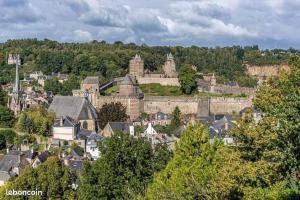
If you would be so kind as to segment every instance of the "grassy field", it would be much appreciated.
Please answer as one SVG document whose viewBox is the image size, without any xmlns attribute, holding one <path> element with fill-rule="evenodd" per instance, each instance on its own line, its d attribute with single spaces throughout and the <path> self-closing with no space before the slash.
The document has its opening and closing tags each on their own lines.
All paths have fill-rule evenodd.
<svg viewBox="0 0 300 200">
<path fill-rule="evenodd" d="M 142 84 L 139 86 L 143 93 L 148 94 L 146 95 L 161 96 L 200 96 L 219 97 L 246 97 L 246 95 L 238 95 L 224 94 L 210 93 L 206 92 L 202 92 L 194 91 L 191 95 L 187 95 L 182 92 L 178 86 L 163 86 L 157 83 L 153 83 L 151 84 Z"/>
<path fill-rule="evenodd" d="M 119 86 L 117 85 L 115 85 L 109 88 L 105 91 L 105 96 L 109 96 L 114 93 L 118 91 L 119 91 Z"/>
</svg>

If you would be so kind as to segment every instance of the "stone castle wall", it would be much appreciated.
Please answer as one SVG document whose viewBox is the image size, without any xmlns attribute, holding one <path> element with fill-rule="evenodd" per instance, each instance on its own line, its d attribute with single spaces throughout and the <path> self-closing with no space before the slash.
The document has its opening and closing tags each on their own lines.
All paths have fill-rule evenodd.
<svg viewBox="0 0 300 200">
<path fill-rule="evenodd" d="M 274 76 L 278 76 L 280 71 L 283 70 L 289 70 L 289 69 L 288 65 L 263 65 L 265 66 L 249 65 L 247 63 L 246 68 L 247 66 L 247 72 L 250 76 L 267 77 Z"/>
<path fill-rule="evenodd" d="M 197 114 L 203 116 L 207 116 L 209 113 L 209 99 L 204 97 L 200 98 L 201 97 L 186 97 L 164 96 L 145 96 L 143 102 L 144 108 L 144 112 L 151 114 L 154 114 L 160 111 L 169 114 L 171 114 L 174 110 L 177 105 L 183 114 Z"/>
<path fill-rule="evenodd" d="M 94 106 L 95 107 L 98 109 L 99 109 L 106 103 L 108 104 L 113 102 L 116 103 L 120 102 L 122 105 L 126 107 L 126 112 L 129 117 L 130 115 L 130 119 L 133 120 L 139 117 L 142 110 L 141 102 L 140 99 L 134 97 L 122 96 L 98 96 L 97 100 Z"/>
<path fill-rule="evenodd" d="M 232 94 L 236 95 L 243 94 L 251 95 L 255 93 L 255 89 L 253 88 L 243 87 L 233 86 L 221 85 L 217 84 L 219 85 L 213 86 L 214 88 L 214 92 L 224 94 Z"/>
<path fill-rule="evenodd" d="M 169 78 L 153 77 L 136 77 L 139 84 L 145 84 L 158 83 L 164 86 L 180 86 L 180 84 L 178 78 Z"/>
<path fill-rule="evenodd" d="M 252 97 L 248 98 L 237 98 L 219 97 L 214 97 L 210 99 L 210 113 L 213 114 L 228 114 L 237 113 L 237 114 L 243 109 L 247 107 L 251 107 L 252 105 Z"/>
</svg>

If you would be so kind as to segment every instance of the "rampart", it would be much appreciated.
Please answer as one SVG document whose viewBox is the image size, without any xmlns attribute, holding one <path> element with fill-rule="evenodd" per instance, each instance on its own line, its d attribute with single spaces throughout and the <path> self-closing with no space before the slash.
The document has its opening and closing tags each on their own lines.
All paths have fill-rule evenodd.
<svg viewBox="0 0 300 200">
<path fill-rule="evenodd" d="M 237 113 L 237 114 L 243 109 L 247 107 L 251 107 L 252 105 L 252 97 L 246 98 L 237 98 L 219 97 L 214 97 L 210 99 L 210 113 L 213 114 L 230 114 Z"/>
</svg>

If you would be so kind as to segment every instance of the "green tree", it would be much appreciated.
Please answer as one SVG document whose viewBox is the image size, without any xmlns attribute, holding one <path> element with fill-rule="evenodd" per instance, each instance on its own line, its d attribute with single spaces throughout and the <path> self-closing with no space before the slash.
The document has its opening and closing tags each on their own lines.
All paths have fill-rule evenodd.
<svg viewBox="0 0 300 200">
<path fill-rule="evenodd" d="M 73 75 L 72 75 L 70 76 L 69 76 L 67 81 L 65 81 L 62 85 L 61 91 L 59 91 L 59 94 L 65 96 L 72 95 L 72 90 L 77 89 L 81 88 L 80 87 L 80 80 L 77 76 Z"/>
<path fill-rule="evenodd" d="M 171 118 L 171 122 L 170 126 L 172 130 L 174 130 L 182 124 L 181 119 L 181 112 L 178 106 L 177 105 L 172 113 Z"/>
<path fill-rule="evenodd" d="M 0 134 L 0 150 L 2 150 L 6 148 L 6 139 L 4 135 Z"/>
<path fill-rule="evenodd" d="M 0 130 L 0 135 L 3 135 L 5 137 L 6 143 L 11 144 L 13 144 L 15 140 L 15 139 L 17 136 L 16 132 L 12 130 Z"/>
<path fill-rule="evenodd" d="M 47 80 L 46 79 L 44 87 L 45 91 L 50 92 L 51 92 L 55 95 L 61 92 L 62 88 L 62 85 L 57 78 L 52 78 Z"/>
<path fill-rule="evenodd" d="M 54 122 L 55 117 L 54 113 L 49 113 L 44 107 L 40 106 L 35 106 L 37 107 L 33 107 L 28 110 L 21 113 L 16 124 L 16 128 L 21 131 L 38 134 L 40 135 L 47 136 L 50 132 L 51 126 Z"/>
<path fill-rule="evenodd" d="M 7 95 L 5 91 L 3 90 L 1 86 L 0 87 L 0 105 L 1 105 L 5 106 L 7 102 Z"/>
<path fill-rule="evenodd" d="M 181 89 L 185 94 L 190 94 L 197 88 L 196 77 L 196 73 L 194 69 L 189 65 L 183 65 L 179 70 L 178 74 L 178 78 L 180 83 Z"/>
<path fill-rule="evenodd" d="M 56 157 L 50 157 L 46 162 L 40 165 L 36 168 L 29 167 L 19 176 L 13 180 L 9 181 L 5 186 L 0 188 L 0 199 L 6 200 L 7 199 L 20 199 L 24 200 L 33 199 L 40 199 L 44 200 L 53 199 L 75 199 L 75 195 L 73 191 L 70 186 L 71 184 L 71 176 L 70 172 L 66 166 Z M 6 190 L 14 190 L 26 191 L 43 191 L 42 196 L 18 196 L 12 197 L 6 195 Z"/>
<path fill-rule="evenodd" d="M 13 111 L 12 111 L 8 108 L 5 106 L 0 105 L 0 127 L 4 128 L 8 128 L 13 126 L 15 122 L 15 119 Z"/>
<path fill-rule="evenodd" d="M 119 102 L 117 103 L 111 102 L 113 103 L 107 104 L 107 103 L 102 106 L 99 111 L 99 122 L 100 128 L 104 128 L 108 122 L 123 122 L 127 120 L 128 119 L 128 115 L 126 113 L 126 107 L 125 107 L 120 103 Z"/>
<path fill-rule="evenodd" d="M 83 200 L 114 199 L 133 199 L 138 195 L 144 193 L 147 185 L 152 179 L 153 173 L 164 168 L 165 165 L 169 158 L 167 156 L 170 154 L 166 148 L 162 147 L 158 147 L 157 151 L 152 149 L 151 144 L 141 139 L 136 139 L 125 133 L 118 133 L 100 144 L 100 150 L 102 154 L 100 158 L 91 164 L 85 162 L 85 166 L 79 177 L 79 183 L 78 198 Z"/>
</svg>

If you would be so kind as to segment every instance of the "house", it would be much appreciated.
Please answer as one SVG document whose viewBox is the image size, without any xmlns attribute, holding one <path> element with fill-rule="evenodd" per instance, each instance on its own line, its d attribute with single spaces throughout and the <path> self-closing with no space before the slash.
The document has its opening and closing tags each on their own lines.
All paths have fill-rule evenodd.
<svg viewBox="0 0 300 200">
<path fill-rule="evenodd" d="M 149 135 L 158 134 L 154 128 L 153 127 L 151 122 L 149 122 L 148 125 L 149 126 L 145 129 L 144 134 Z"/>
<path fill-rule="evenodd" d="M 69 117 L 80 123 L 80 128 L 85 129 L 92 131 L 97 131 L 98 127 L 97 126 L 97 120 L 98 118 L 96 109 L 93 106 L 86 98 L 77 96 L 55 96 L 48 110 L 54 112 L 55 114 L 57 119 L 68 116 Z"/>
<path fill-rule="evenodd" d="M 240 114 L 240 115 L 242 118 L 246 116 L 247 112 L 252 112 L 252 115 L 255 122 L 258 123 L 262 118 L 262 112 L 261 112 L 255 108 L 254 107 L 250 108 L 252 107 L 247 107 L 243 109 L 242 109 L 239 114 Z"/>
<path fill-rule="evenodd" d="M 208 123 L 209 129 L 209 142 L 212 143 L 213 143 L 216 138 L 221 139 L 222 139 L 225 144 L 228 145 L 232 143 L 233 143 L 233 138 L 227 135 L 226 134 L 227 131 L 235 126 L 235 124 L 231 117 L 229 116 L 215 116 L 216 120 L 209 124 Z"/>
<path fill-rule="evenodd" d="M 19 151 L 8 151 L 8 153 L 2 157 L 2 158 L 0 162 L 0 186 L 4 185 L 10 178 L 19 175 L 24 170 L 26 166 L 30 164 L 26 159 L 23 152 Z"/>
<path fill-rule="evenodd" d="M 53 138 L 56 139 L 67 141 L 73 141 L 77 136 L 78 131 L 79 133 L 80 126 L 79 122 L 75 121 L 75 120 L 68 116 L 61 116 L 61 118 L 55 122 L 53 126 L 52 125 Z"/>
<path fill-rule="evenodd" d="M 39 155 L 37 156 L 32 165 L 33 168 L 34 166 L 34 168 L 43 163 L 48 159 L 51 155 L 49 151 L 45 151 L 43 152 Z"/>
<path fill-rule="evenodd" d="M 102 136 L 106 137 L 110 137 L 117 132 L 122 132 L 127 133 L 131 135 L 134 135 L 134 127 L 133 123 L 123 122 L 108 122 L 107 124 L 102 131 Z"/>
<path fill-rule="evenodd" d="M 151 121 L 151 122 L 154 126 L 157 125 L 163 125 L 161 126 L 169 125 L 171 123 L 171 119 L 168 114 L 166 114 L 162 112 L 158 112 L 156 113 L 155 113 L 154 117 Z"/>
<path fill-rule="evenodd" d="M 29 74 L 29 78 L 36 80 L 38 80 L 38 77 L 43 76 L 43 73 L 40 71 L 37 71 L 33 72 Z"/>
<path fill-rule="evenodd" d="M 86 147 L 86 152 L 88 155 L 89 156 L 94 160 L 98 159 L 100 156 L 100 152 L 97 145 L 98 145 L 98 143 L 104 140 L 104 138 L 98 134 L 94 132 L 95 133 L 93 133 L 87 138 Z"/>
</svg>

